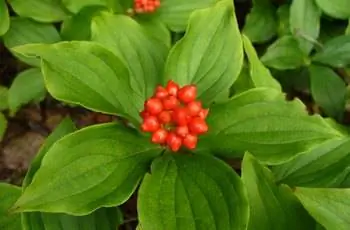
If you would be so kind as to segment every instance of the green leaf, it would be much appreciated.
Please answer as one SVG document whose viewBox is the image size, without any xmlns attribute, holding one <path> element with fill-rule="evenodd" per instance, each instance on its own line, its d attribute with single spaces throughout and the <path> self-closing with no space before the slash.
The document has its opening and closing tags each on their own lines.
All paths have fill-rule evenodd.
<svg viewBox="0 0 350 230">
<path fill-rule="evenodd" d="M 176 32 L 180 32 L 185 30 L 187 26 L 190 15 L 196 10 L 206 8 L 214 5 L 218 0 L 190 0 L 192 1 L 184 0 L 162 0 L 160 8 L 157 10 L 156 17 L 168 26 L 172 30 Z"/>
<path fill-rule="evenodd" d="M 61 0 L 65 7 L 69 10 L 74 13 L 77 13 L 85 7 L 90 6 L 105 6 L 107 5 L 107 1 L 105 0 Z"/>
<path fill-rule="evenodd" d="M 54 144 L 49 150 L 43 160 L 41 166 L 34 176 L 33 181 L 26 189 L 14 206 L 14 210 L 22 212 L 40 211 L 45 212 L 73 214 L 74 215 L 85 215 L 90 213 L 101 207 L 113 207 L 123 203 L 130 197 L 137 187 L 141 179 L 147 171 L 150 163 L 152 159 L 159 155 L 161 150 L 159 146 L 151 144 L 147 138 L 140 136 L 135 132 L 120 125 L 111 124 L 97 125 L 86 128 L 64 137 Z"/>
<path fill-rule="evenodd" d="M 136 18 L 137 21 L 140 25 L 146 34 L 147 32 L 148 36 L 150 36 L 154 38 L 159 42 L 163 43 L 165 46 L 170 47 L 171 47 L 171 34 L 169 30 L 165 25 L 165 24 L 159 21 L 160 20 L 152 19 L 148 18 L 147 20 L 143 19 L 140 19 Z"/>
<path fill-rule="evenodd" d="M 321 11 L 316 4 L 314 0 L 294 0 L 291 5 L 290 12 L 290 23 L 292 32 L 298 41 L 300 46 L 301 50 L 303 50 L 305 54 L 309 54 L 313 48 L 314 42 L 312 41 L 316 41 L 319 35 L 320 29 L 320 23 Z"/>
<path fill-rule="evenodd" d="M 129 72 L 122 62 L 112 53 L 98 44 L 91 42 L 62 42 L 52 45 L 29 45 L 15 48 L 15 51 L 27 55 L 35 55 L 39 56 L 43 59 L 42 68 L 47 89 L 54 97 L 62 101 L 80 105 L 95 111 L 125 116 L 136 125 L 140 119 L 139 114 L 144 102 L 138 98 L 130 98 L 133 93 L 129 83 Z"/>
<path fill-rule="evenodd" d="M 250 68 L 243 66 L 240 74 L 236 81 L 234 83 L 230 90 L 230 96 L 232 95 L 236 95 L 244 92 L 255 87 L 250 75 Z"/>
<path fill-rule="evenodd" d="M 0 201 L 1 199 L 0 206 L 0 229 L 7 230 L 22 230 L 21 223 L 21 219 L 20 214 L 10 214 L 8 211 L 18 198 L 20 196 L 21 192 L 20 188 L 19 188 L 15 186 L 3 183 L 0 183 Z"/>
<path fill-rule="evenodd" d="M 198 86 L 198 95 L 199 99 L 208 104 L 214 100 L 218 94 L 229 89 L 237 78 L 241 70 L 244 57 L 241 37 L 236 20 L 231 0 L 224 0 L 218 2 L 215 7 L 197 11 L 192 14 L 186 34 L 172 49 L 167 60 L 165 80 L 172 79 L 181 85 L 194 84 Z"/>
<path fill-rule="evenodd" d="M 122 222 L 122 214 L 115 208 L 102 208 L 86 216 L 76 217 L 78 216 L 71 216 L 64 214 L 57 214 L 33 212 L 27 213 L 22 213 L 22 222 L 25 230 L 49 230 L 53 229 L 62 230 L 70 229 L 79 230 L 84 230 L 88 229 L 95 230 L 101 229 L 106 230 L 115 230 L 117 225 Z M 76 130 L 74 123 L 69 118 L 65 118 L 49 136 L 31 164 L 29 171 L 28 171 L 23 184 L 24 189 L 31 183 L 35 174 L 40 167 L 43 158 L 54 143 L 66 135 Z"/>
<path fill-rule="evenodd" d="M 313 61 L 334 67 L 341 68 L 346 67 L 349 63 L 350 65 L 350 35 L 342 35 L 344 36 L 339 36 L 332 39 L 325 44 L 322 50 L 314 55 L 313 60 Z"/>
<path fill-rule="evenodd" d="M 350 189 L 328 189 L 306 188 L 298 188 L 295 190 L 295 194 L 299 199 L 303 205 L 314 218 L 320 223 L 328 230 L 348 230 L 350 225 L 350 202 L 349 198 L 350 194 Z"/>
<path fill-rule="evenodd" d="M 0 36 L 4 35 L 8 30 L 10 25 L 10 21 L 8 9 L 6 4 L 5 0 L 0 0 Z"/>
<path fill-rule="evenodd" d="M 162 43 L 160 43 L 152 36 L 145 32 L 143 27 L 131 18 L 124 15 L 114 15 L 111 13 L 103 12 L 98 16 L 93 18 L 92 27 L 92 40 L 100 43 L 114 53 L 127 66 L 130 71 L 130 83 L 136 97 L 143 101 L 144 101 L 152 95 L 157 84 L 161 81 L 164 65 L 169 47 Z"/>
<path fill-rule="evenodd" d="M 8 109 L 8 89 L 5 87 L 0 85 L 0 111 L 2 111 Z"/>
<path fill-rule="evenodd" d="M 349 4 L 348 0 L 335 0 L 331 1 L 327 0 L 316 0 L 317 5 L 327 14 L 335 18 L 342 19 L 346 19 L 350 18 L 350 11 Z"/>
<path fill-rule="evenodd" d="M 278 23 L 278 27 L 277 31 L 280 38 L 281 37 L 285 35 L 289 35 L 291 34 L 290 27 L 290 5 L 288 4 L 284 4 L 277 9 Z"/>
<path fill-rule="evenodd" d="M 4 115 L 0 112 L 0 141 L 1 141 L 4 135 L 7 128 L 7 121 Z"/>
<path fill-rule="evenodd" d="M 68 16 L 66 11 L 60 0 L 25 0 L 27 1 L 19 0 L 8 0 L 9 3 L 13 9 L 19 16 L 23 17 L 27 17 L 35 20 L 41 22 L 57 22 L 61 21 Z"/>
<path fill-rule="evenodd" d="M 247 230 L 269 230 L 273 229 L 308 230 L 315 228 L 315 222 L 308 214 L 300 203 L 294 196 L 290 188 L 284 185 L 278 186 L 275 184 L 273 176 L 271 172 L 268 168 L 262 166 L 253 156 L 248 153 L 246 153 L 243 160 L 242 173 L 242 180 L 248 192 L 248 198 L 250 209 L 250 216 Z"/>
<path fill-rule="evenodd" d="M 240 152 L 249 151 L 257 158 L 265 163 L 274 164 L 278 164 L 287 161 L 294 157 L 299 153 L 303 152 L 310 148 L 327 140 L 338 137 L 342 137 L 344 134 L 332 127 L 328 122 L 317 115 L 309 116 L 304 105 L 298 100 L 290 102 L 285 101 L 284 96 L 277 90 L 270 88 L 256 88 L 236 96 L 226 103 L 213 105 L 210 109 L 209 115 L 207 121 L 209 128 L 209 133 L 199 140 L 199 149 L 210 149 L 216 154 L 228 157 L 238 157 L 233 152 Z"/>
<path fill-rule="evenodd" d="M 300 48 L 298 43 L 293 36 L 286 35 L 280 38 L 275 42 L 269 46 L 265 54 L 261 57 L 261 61 L 266 65 L 272 68 L 281 70 L 290 69 L 294 69 L 302 66 L 307 64 L 308 62 L 307 56 L 303 52 Z"/>
<path fill-rule="evenodd" d="M 252 44 L 249 39 L 249 38 L 244 35 L 243 36 L 243 41 L 244 49 L 248 59 L 250 67 L 250 76 L 255 87 L 269 87 L 274 88 L 280 91 L 281 91 L 281 87 L 279 83 L 274 79 L 270 72 L 268 68 L 265 67 L 259 59 L 259 58 Z"/>
<path fill-rule="evenodd" d="M 298 156 L 293 160 L 282 165 L 276 166 L 273 169 L 274 174 L 279 182 L 288 184 L 294 186 L 317 187 L 337 187 L 350 173 L 350 166 L 349 168 L 350 160 L 350 138 L 344 138 L 342 139 L 337 139 L 331 140 L 319 145 L 312 149 Z"/>
<path fill-rule="evenodd" d="M 17 75 L 12 83 L 11 87 L 9 88 L 8 99 L 9 104 L 9 108 L 12 114 L 15 114 L 20 107 L 30 102 L 37 102 L 41 100 L 45 97 L 46 91 L 42 74 L 39 68 L 33 68 L 24 71 Z"/>
<path fill-rule="evenodd" d="M 248 36 L 249 39 L 254 43 L 263 43 L 268 41 L 276 35 L 277 31 L 276 9 L 269 0 L 253 0 L 253 6 L 249 14 L 247 15 L 245 24 L 243 29 L 243 33 Z"/>
<path fill-rule="evenodd" d="M 335 118 L 341 121 L 345 109 L 346 95 L 346 85 L 344 81 L 331 69 L 323 66 L 311 65 L 309 69 L 311 81 L 311 92 L 312 96 L 315 101 L 324 111 L 327 115 Z"/>
<path fill-rule="evenodd" d="M 166 155 L 157 159 L 152 163 L 151 172 L 145 176 L 139 191 L 138 202 L 138 210 L 140 222 L 144 230 L 176 230 L 180 229 L 193 230 L 205 230 L 209 229 L 232 230 L 241 230 L 245 229 L 248 221 L 248 203 L 245 189 L 242 182 L 236 173 L 225 163 L 211 156 L 199 155 Z"/>
<path fill-rule="evenodd" d="M 57 31 L 53 25 L 40 23 L 24 18 L 16 17 L 11 19 L 11 25 L 9 31 L 3 36 L 4 44 L 10 51 L 13 47 L 28 44 L 37 43 L 41 43 L 48 44 L 55 43 L 61 40 L 59 33 Z M 35 66 L 40 66 L 40 61 L 36 58 L 28 58 L 18 54 L 13 54 L 17 57 L 22 61 L 30 65 Z"/>
<path fill-rule="evenodd" d="M 64 214 L 38 213 L 30 213 L 26 214 L 30 217 L 30 222 L 23 222 L 24 230 L 88 230 L 116 230 L 122 221 L 122 217 L 120 211 L 116 208 L 102 208 L 104 209 L 99 209 L 89 215 L 83 216 L 71 216 Z"/>
<path fill-rule="evenodd" d="M 347 25 L 345 33 L 346 35 L 350 35 L 350 18 L 348 21 L 348 25 Z"/>
<path fill-rule="evenodd" d="M 62 39 L 67 41 L 76 40 L 91 40 L 91 22 L 93 17 L 100 11 L 105 9 L 105 7 L 101 6 L 88 6 L 86 7 L 85 7 L 80 11 L 76 14 L 64 20 L 61 26 L 61 33 Z"/>
<path fill-rule="evenodd" d="M 46 139 L 33 161 L 31 163 L 23 182 L 23 189 L 25 189 L 31 183 L 36 172 L 37 172 L 41 165 L 41 163 L 44 157 L 48 151 L 53 145 L 56 142 L 60 139 L 67 135 L 76 131 L 76 129 L 75 125 L 71 119 L 67 118 L 65 118 Z"/>
</svg>

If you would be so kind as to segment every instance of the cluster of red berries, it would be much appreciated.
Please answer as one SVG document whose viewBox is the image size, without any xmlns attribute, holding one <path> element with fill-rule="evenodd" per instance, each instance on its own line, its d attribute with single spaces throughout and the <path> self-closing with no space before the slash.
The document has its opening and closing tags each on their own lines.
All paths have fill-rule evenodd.
<svg viewBox="0 0 350 230">
<path fill-rule="evenodd" d="M 160 4 L 160 0 L 134 0 L 134 9 L 136 13 L 150 13 L 154 12 L 158 7 L 159 9 Z"/>
<path fill-rule="evenodd" d="M 143 119 L 141 127 L 143 131 L 152 133 L 152 142 L 163 145 L 167 145 L 171 150 L 175 152 L 179 150 L 182 145 L 189 149 L 193 149 L 197 146 L 198 135 L 208 132 L 208 127 L 205 120 L 208 114 L 209 109 L 203 109 L 200 101 L 196 101 L 197 88 L 193 85 L 187 85 L 181 88 L 175 82 L 169 81 L 166 87 L 159 86 L 157 87 L 153 96 L 145 102 L 144 109 L 140 114 Z"/>
</svg>

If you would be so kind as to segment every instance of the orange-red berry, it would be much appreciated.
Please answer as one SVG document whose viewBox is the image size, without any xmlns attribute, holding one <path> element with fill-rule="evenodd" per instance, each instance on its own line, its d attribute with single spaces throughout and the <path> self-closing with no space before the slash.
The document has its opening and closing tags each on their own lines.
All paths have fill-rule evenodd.
<svg viewBox="0 0 350 230">
<path fill-rule="evenodd" d="M 167 110 L 172 110 L 176 108 L 179 104 L 179 100 L 174 96 L 170 96 L 166 98 L 162 101 L 164 109 Z"/>
<path fill-rule="evenodd" d="M 163 99 L 167 97 L 168 96 L 168 92 L 164 87 L 160 86 L 159 85 L 156 89 L 155 97 L 159 99 Z"/>
<path fill-rule="evenodd" d="M 199 112 L 198 116 L 202 119 L 204 120 L 207 116 L 209 112 L 209 109 L 203 109 Z"/>
<path fill-rule="evenodd" d="M 182 126 L 187 125 L 190 119 L 190 116 L 188 114 L 186 109 L 184 108 L 176 108 L 173 112 L 172 114 L 172 118 L 174 122 L 178 125 Z"/>
<path fill-rule="evenodd" d="M 196 98 L 197 90 L 195 86 L 193 85 L 189 85 L 182 87 L 178 92 L 178 96 L 179 100 L 185 103 L 188 103 L 194 101 Z"/>
<path fill-rule="evenodd" d="M 172 116 L 170 111 L 162 111 L 158 116 L 158 118 L 160 122 L 160 123 L 165 124 L 170 123 L 172 119 Z"/>
<path fill-rule="evenodd" d="M 164 129 L 159 129 L 152 134 L 152 139 L 151 139 L 153 143 L 164 144 L 166 141 L 168 134 L 168 132 Z"/>
<path fill-rule="evenodd" d="M 202 134 L 207 132 L 208 131 L 208 127 L 205 121 L 206 120 L 204 120 L 200 118 L 195 118 L 190 121 L 189 126 L 190 132 L 194 134 Z"/>
<path fill-rule="evenodd" d="M 182 139 L 176 135 L 177 134 L 171 132 L 171 133 L 168 134 L 167 139 L 167 143 L 171 150 L 175 152 L 177 152 L 180 148 L 182 144 Z"/>
<path fill-rule="evenodd" d="M 156 115 L 160 113 L 163 109 L 163 105 L 161 100 L 157 98 L 150 98 L 150 99 L 146 101 L 145 105 L 146 109 L 146 111 L 152 115 Z"/>
<path fill-rule="evenodd" d="M 189 131 L 188 126 L 177 126 L 175 130 L 175 132 L 178 136 L 182 137 L 186 137 L 188 135 Z"/>
<path fill-rule="evenodd" d="M 166 89 L 170 95 L 177 96 L 178 91 L 180 87 L 178 87 L 180 86 L 173 81 L 171 80 L 169 81 L 168 82 L 166 86 Z"/>
<path fill-rule="evenodd" d="M 157 131 L 160 127 L 160 125 L 157 118 L 153 116 L 149 116 L 145 118 L 141 127 L 143 131 L 148 132 L 153 132 Z"/>
<path fill-rule="evenodd" d="M 197 116 L 202 110 L 202 103 L 198 101 L 193 101 L 189 103 L 188 102 L 186 109 L 187 107 L 188 112 L 190 116 Z"/>
<path fill-rule="evenodd" d="M 197 136 L 192 134 L 188 134 L 183 140 L 183 145 L 189 149 L 193 149 L 195 148 L 197 144 L 198 138 Z"/>
</svg>

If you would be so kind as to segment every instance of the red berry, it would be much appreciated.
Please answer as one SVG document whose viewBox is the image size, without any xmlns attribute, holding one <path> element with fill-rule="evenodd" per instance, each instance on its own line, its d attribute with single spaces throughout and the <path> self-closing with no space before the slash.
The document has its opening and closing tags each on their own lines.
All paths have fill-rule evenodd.
<svg viewBox="0 0 350 230">
<path fill-rule="evenodd" d="M 202 106 L 201 102 L 197 101 L 193 101 L 187 104 L 188 115 L 189 114 L 191 116 L 197 116 L 201 111 L 202 110 Z"/>
<path fill-rule="evenodd" d="M 163 99 L 167 97 L 168 95 L 168 93 L 166 89 L 161 86 L 158 86 L 156 90 L 155 97 L 159 99 Z"/>
<path fill-rule="evenodd" d="M 179 105 L 179 103 L 178 99 L 174 96 L 170 96 L 168 97 L 164 99 L 163 99 L 162 103 L 163 101 L 163 106 L 165 110 L 171 110 L 175 108 Z"/>
<path fill-rule="evenodd" d="M 182 144 L 182 139 L 175 134 L 173 133 L 169 133 L 167 137 L 167 140 L 166 140 L 169 147 L 172 151 L 177 152 L 180 148 Z"/>
<path fill-rule="evenodd" d="M 195 86 L 193 85 L 188 85 L 186 86 L 185 86 L 178 91 L 178 97 L 182 102 L 187 103 L 194 101 L 196 98 L 197 90 Z"/>
<path fill-rule="evenodd" d="M 157 130 L 157 131 L 153 133 L 152 137 L 152 141 L 153 143 L 164 144 L 166 141 L 168 133 L 167 131 L 163 129 L 161 129 Z"/>
<path fill-rule="evenodd" d="M 204 120 L 200 118 L 195 118 L 191 120 L 189 124 L 189 128 L 191 132 L 191 133 L 196 134 L 202 134 L 207 132 L 208 131 L 208 127 L 205 121 L 206 120 Z"/>
<path fill-rule="evenodd" d="M 159 0 L 155 0 L 154 2 L 154 6 L 157 7 L 161 6 L 160 5 L 160 1 Z"/>
<path fill-rule="evenodd" d="M 169 80 L 167 84 L 166 89 L 170 95 L 176 96 L 178 92 L 179 88 L 179 85 L 174 82 L 175 81 Z"/>
<path fill-rule="evenodd" d="M 183 145 L 189 149 L 193 149 L 195 148 L 197 144 L 198 138 L 197 136 L 192 134 L 188 134 L 183 140 Z"/>
<path fill-rule="evenodd" d="M 174 110 L 172 114 L 172 118 L 175 123 L 181 126 L 187 125 L 188 121 L 189 123 L 190 118 L 186 109 L 184 108 L 178 108 Z"/>
<path fill-rule="evenodd" d="M 203 109 L 199 112 L 198 116 L 200 116 L 198 117 L 204 120 L 207 116 L 209 112 L 209 109 Z"/>
<path fill-rule="evenodd" d="M 144 111 L 140 112 L 140 116 L 144 119 L 147 117 L 151 116 L 147 111 L 143 110 Z"/>
<path fill-rule="evenodd" d="M 153 132 L 157 131 L 160 127 L 160 125 L 157 118 L 153 116 L 150 116 L 145 118 L 142 125 L 141 126 L 142 130 L 146 132 Z"/>
<path fill-rule="evenodd" d="M 148 112 L 152 115 L 156 115 L 160 113 L 163 109 L 162 101 L 160 99 L 156 98 L 149 98 L 151 99 L 147 100 L 145 104 L 146 110 Z"/>
<path fill-rule="evenodd" d="M 175 132 L 178 136 L 182 137 L 186 137 L 188 135 L 189 131 L 188 126 L 177 126 L 175 130 Z"/>
<path fill-rule="evenodd" d="M 162 111 L 158 116 L 159 121 L 163 124 L 165 124 L 170 123 L 172 118 L 171 113 L 170 111 Z"/>
</svg>

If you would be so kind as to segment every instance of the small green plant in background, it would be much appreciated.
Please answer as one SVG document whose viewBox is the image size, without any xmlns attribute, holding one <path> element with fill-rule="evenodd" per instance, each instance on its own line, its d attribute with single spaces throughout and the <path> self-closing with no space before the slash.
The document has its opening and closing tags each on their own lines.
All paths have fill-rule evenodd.
<svg viewBox="0 0 350 230">
<path fill-rule="evenodd" d="M 138 230 L 197 230 L 315 229 L 346 230 L 350 228 L 349 177 L 349 129 L 344 123 L 346 99 L 348 54 L 347 50 L 348 35 L 340 34 L 322 35 L 322 31 L 330 32 L 323 25 L 333 24 L 332 18 L 350 19 L 350 3 L 340 0 L 332 4 L 322 0 L 295 0 L 278 5 L 267 0 L 255 1 L 241 33 L 236 19 L 234 7 L 231 0 L 211 1 L 178 1 L 173 0 L 149 1 L 104 1 L 100 0 L 28 1 L 13 0 L 8 2 L 20 18 L 1 23 L 1 28 L 9 28 L 3 37 L 4 43 L 17 58 L 34 66 L 16 78 L 6 94 L 9 102 L 4 108 L 14 112 L 22 105 L 34 99 L 43 98 L 46 90 L 57 100 L 126 119 L 129 125 L 116 122 L 92 126 L 77 130 L 69 118 L 65 119 L 49 137 L 32 163 L 21 188 L 3 184 L 0 188 L 0 229 L 82 229 L 115 229 L 124 222 L 119 206 L 125 203 L 133 194 L 137 194 Z M 313 100 L 321 109 L 321 114 L 309 115 L 305 104 L 299 98 L 287 102 L 285 92 L 300 91 L 311 96 Z M 25 41 L 13 38 L 35 30 L 30 24 L 43 27 L 34 34 L 41 36 L 54 35 L 49 39 Z M 20 81 L 34 84 L 35 75 L 42 80 L 29 90 L 31 97 L 17 98 L 14 88 L 23 90 Z M 234 170 L 229 163 L 234 160 L 240 164 L 240 170 Z M 14 28 L 17 22 L 22 25 L 18 36 Z M 60 33 L 49 22 L 61 25 Z"/>
</svg>

